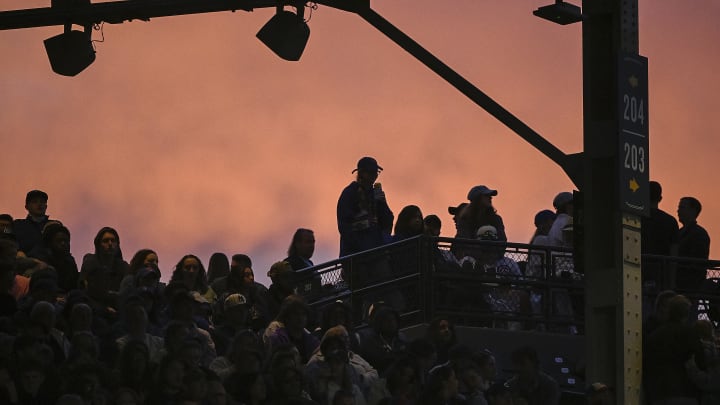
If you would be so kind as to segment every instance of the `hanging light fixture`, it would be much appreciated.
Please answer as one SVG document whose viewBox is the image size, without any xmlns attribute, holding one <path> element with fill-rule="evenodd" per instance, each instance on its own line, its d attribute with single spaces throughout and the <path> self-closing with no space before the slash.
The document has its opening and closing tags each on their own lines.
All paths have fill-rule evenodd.
<svg viewBox="0 0 720 405">
<path fill-rule="evenodd" d="M 86 26 L 84 31 L 72 30 L 70 24 L 67 24 L 62 34 L 49 38 L 44 41 L 45 48 L 53 71 L 58 74 L 66 76 L 75 76 L 95 61 L 95 52 L 91 40 L 91 26 Z"/>
<path fill-rule="evenodd" d="M 278 6 L 275 14 L 260 30 L 257 34 L 257 38 L 282 59 L 290 61 L 298 61 L 302 54 L 308 41 L 310 33 L 310 29 L 304 19 L 304 4 L 297 4 L 297 14 L 290 11 L 286 10 L 282 6 Z"/>
</svg>

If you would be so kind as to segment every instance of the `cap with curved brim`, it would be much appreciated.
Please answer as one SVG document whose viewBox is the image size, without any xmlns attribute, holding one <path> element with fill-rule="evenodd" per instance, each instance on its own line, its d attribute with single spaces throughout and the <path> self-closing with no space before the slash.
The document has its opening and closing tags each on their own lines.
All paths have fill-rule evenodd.
<svg viewBox="0 0 720 405">
<path fill-rule="evenodd" d="M 384 169 L 380 166 L 379 166 L 375 158 L 369 157 L 364 157 L 359 160 L 357 164 L 357 168 L 350 173 L 354 173 L 358 171 L 378 172 Z"/>
<path fill-rule="evenodd" d="M 497 196 L 499 191 L 491 189 L 484 185 L 478 185 L 471 188 L 469 192 L 467 197 L 469 201 L 473 201 L 483 196 Z"/>
</svg>

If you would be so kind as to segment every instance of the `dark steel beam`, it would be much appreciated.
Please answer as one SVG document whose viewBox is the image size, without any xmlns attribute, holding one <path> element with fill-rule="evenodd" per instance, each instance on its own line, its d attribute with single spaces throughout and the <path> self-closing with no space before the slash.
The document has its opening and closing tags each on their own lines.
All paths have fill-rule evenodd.
<svg viewBox="0 0 720 405">
<path fill-rule="evenodd" d="M 6 30 L 50 26 L 62 26 L 66 24 L 75 24 L 85 26 L 102 22 L 117 23 L 134 20 L 148 20 L 152 18 L 226 11 L 251 11 L 256 8 L 275 7 L 278 3 L 274 0 L 131 0 L 89 4 L 71 7 L 53 7 L 0 11 L 0 30 Z"/>
</svg>

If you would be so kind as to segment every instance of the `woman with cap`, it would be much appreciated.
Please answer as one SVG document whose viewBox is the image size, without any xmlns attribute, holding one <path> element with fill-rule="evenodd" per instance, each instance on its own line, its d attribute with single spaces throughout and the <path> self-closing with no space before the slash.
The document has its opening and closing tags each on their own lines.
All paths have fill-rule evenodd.
<svg viewBox="0 0 720 405">
<path fill-rule="evenodd" d="M 352 173 L 357 172 L 357 178 L 342 191 L 337 204 L 337 220 L 340 237 L 340 257 L 374 248 L 380 246 L 389 240 L 394 220 L 394 215 L 388 205 L 383 191 L 376 182 L 379 172 L 383 170 L 373 157 L 363 157 L 358 162 L 357 167 Z"/>
<path fill-rule="evenodd" d="M 498 192 L 483 185 L 473 186 L 469 191 L 467 197 L 470 202 L 460 211 L 456 213 L 455 219 L 457 232 L 455 238 L 470 239 L 476 239 L 479 228 L 485 225 L 489 225 L 494 227 L 496 231 L 498 241 L 507 241 L 504 224 L 502 219 L 492 205 L 492 197 L 497 196 Z M 461 243 L 455 242 L 452 247 L 451 250 L 457 259 L 461 259 L 466 256 L 471 255 Z"/>
<path fill-rule="evenodd" d="M 498 191 L 491 189 L 484 185 L 473 186 L 469 191 L 467 197 L 470 202 L 462 211 L 457 214 L 457 233 L 456 238 L 461 238 L 474 239 L 477 233 L 478 228 L 484 225 L 491 225 L 496 228 L 498 236 L 498 240 L 503 241 L 507 240 L 503 221 L 492 204 L 492 198 L 498 195 Z"/>
</svg>

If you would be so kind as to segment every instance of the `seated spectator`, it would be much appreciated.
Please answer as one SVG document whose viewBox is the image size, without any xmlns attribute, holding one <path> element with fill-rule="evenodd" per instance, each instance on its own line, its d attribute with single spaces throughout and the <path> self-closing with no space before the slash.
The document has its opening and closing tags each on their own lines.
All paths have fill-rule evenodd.
<svg viewBox="0 0 720 405">
<path fill-rule="evenodd" d="M 68 294 L 65 299 L 65 305 L 61 313 L 62 317 L 58 323 L 63 325 L 63 332 L 69 337 L 79 332 L 93 332 L 94 315 L 91 307 L 88 305 L 89 299 L 83 290 L 74 290 L 74 294 Z"/>
<path fill-rule="evenodd" d="M 406 348 L 406 339 L 399 329 L 399 315 L 395 309 L 383 302 L 379 302 L 371 306 L 368 312 L 368 321 L 369 327 L 361 330 L 356 333 L 358 347 L 354 351 L 371 364 L 378 372 L 382 376 L 390 365 L 396 360 Z"/>
<path fill-rule="evenodd" d="M 480 351 L 473 353 L 471 357 L 472 361 L 478 366 L 478 371 L 482 381 L 482 389 L 487 390 L 491 385 L 497 381 L 497 374 L 496 361 L 494 356 L 489 350 L 480 350 Z"/>
<path fill-rule="evenodd" d="M 105 304 L 111 306 L 116 306 L 115 302 L 122 278 L 128 271 L 129 264 L 123 260 L 122 252 L 120 246 L 120 239 L 116 230 L 109 227 L 104 227 L 97 234 L 94 240 L 95 253 L 85 255 L 82 262 L 80 280 L 82 282 L 86 280 L 90 271 L 97 272 L 94 276 L 104 278 L 103 283 L 106 290 L 105 297 L 106 295 Z"/>
<path fill-rule="evenodd" d="M 145 268 L 153 269 L 157 274 L 157 279 L 159 280 L 161 276 L 158 264 L 158 257 L 156 252 L 150 249 L 141 249 L 134 255 L 129 264 L 128 271 L 122 278 L 119 292 L 122 295 L 136 287 L 136 277 L 138 272 L 142 269 L 147 269 Z"/>
<path fill-rule="evenodd" d="M 465 357 L 460 359 L 454 359 L 451 363 L 458 379 L 459 383 L 458 391 L 465 398 L 467 405 L 489 405 L 485 393 L 487 387 L 481 376 L 478 365 L 471 359 Z"/>
<path fill-rule="evenodd" d="M 53 304 L 43 301 L 38 301 L 33 306 L 30 315 L 29 320 L 24 327 L 23 334 L 34 338 L 52 349 L 54 361 L 56 365 L 60 365 L 66 360 L 69 353 L 70 343 L 66 337 L 62 332 L 55 328 L 56 318 L 55 308 Z"/>
<path fill-rule="evenodd" d="M 121 350 L 118 359 L 117 371 L 119 372 L 119 379 L 118 383 L 120 386 L 132 389 L 140 398 L 144 399 L 152 388 L 153 384 L 152 377 L 152 372 L 155 365 L 151 362 L 148 348 L 144 342 L 136 340 L 127 342 Z"/>
<path fill-rule="evenodd" d="M 367 398 L 378 379 L 378 373 L 369 363 L 349 349 L 349 336 L 347 330 L 341 326 L 336 326 L 327 331 L 320 344 L 320 350 L 312 356 L 305 367 L 305 375 L 310 384 L 310 394 L 315 401 L 321 404 L 332 404 L 337 391 L 344 391 L 352 393 L 356 404 L 365 403 Z"/>
<path fill-rule="evenodd" d="M 309 312 L 309 309 L 301 297 L 292 295 L 286 298 L 275 321 L 267 328 L 264 338 L 269 352 L 271 352 L 280 345 L 286 343 L 292 343 L 298 350 L 301 356 L 303 364 L 307 362 L 319 345 L 318 340 L 306 329 Z"/>
<path fill-rule="evenodd" d="M 230 270 L 230 263 L 227 256 L 224 253 L 218 252 L 211 254 L 209 261 L 207 272 L 208 282 L 211 286 L 215 280 L 228 275 Z"/>
<path fill-rule="evenodd" d="M 222 302 L 229 295 L 236 293 L 240 293 L 245 297 L 250 309 L 249 321 L 254 331 L 258 332 L 265 328 L 270 320 L 269 311 L 269 294 L 267 288 L 259 283 L 255 282 L 251 259 L 247 255 L 241 254 L 232 255 L 230 273 L 225 277 L 217 279 L 212 286 L 217 302 Z"/>
<path fill-rule="evenodd" d="M 121 353 L 125 345 L 132 341 L 138 341 L 143 343 L 147 346 L 150 362 L 159 363 L 163 354 L 162 350 L 164 346 L 164 339 L 158 336 L 154 336 L 147 332 L 147 328 L 149 323 L 147 314 L 141 301 L 135 300 L 126 303 L 122 311 L 125 329 L 126 334 L 116 339 L 117 351 Z"/>
<path fill-rule="evenodd" d="M 351 348 L 357 347 L 356 343 L 356 338 L 352 318 L 352 311 L 349 305 L 340 300 L 336 300 L 322 310 L 320 322 L 320 327 L 315 329 L 314 333 L 316 337 L 321 338 L 331 328 L 335 326 L 343 326 L 348 332 L 351 343 Z"/>
<path fill-rule="evenodd" d="M 516 370 L 516 374 L 505 383 L 513 393 L 526 401 L 528 405 L 558 405 L 560 397 L 560 391 L 558 383 L 550 376 L 541 370 L 538 355 L 536 350 L 528 345 L 515 350 L 512 354 L 512 362 L 513 366 Z"/>
<path fill-rule="evenodd" d="M 18 249 L 26 254 L 30 253 L 32 250 L 38 246 L 42 247 L 42 231 L 49 218 L 46 214 L 48 197 L 47 193 L 39 190 L 32 190 L 27 193 L 25 201 L 25 208 L 28 213 L 27 217 L 23 219 L 17 219 L 13 221 L 12 229 L 18 244 Z"/>
<path fill-rule="evenodd" d="M 100 356 L 100 340 L 89 331 L 82 331 L 74 334 L 70 340 L 70 348 L 67 359 L 64 365 L 68 372 L 72 372 L 73 369 L 79 367 L 99 365 L 101 361 Z"/>
<path fill-rule="evenodd" d="M 230 346 L 232 341 L 239 332 L 246 330 L 251 326 L 248 321 L 249 317 L 250 308 L 245 297 L 242 294 L 236 293 L 226 297 L 221 307 L 216 305 L 216 309 L 222 309 L 222 312 L 215 310 L 215 326 L 211 332 L 213 339 L 216 344 L 216 349 L 218 353 L 225 353 Z"/>
<path fill-rule="evenodd" d="M 187 290 L 197 292 L 209 302 L 215 302 L 215 293 L 208 286 L 206 271 L 202 263 L 198 257 L 191 254 L 189 254 L 182 257 L 175 267 L 171 277 L 170 283 L 179 282 L 183 284 Z"/>
<path fill-rule="evenodd" d="M 430 339 L 426 337 L 422 337 L 411 340 L 407 345 L 406 354 L 412 357 L 414 361 L 419 381 L 419 386 L 424 386 L 426 382 L 431 369 L 438 364 L 436 347 Z"/>
<path fill-rule="evenodd" d="M 449 359 L 449 352 L 457 343 L 457 337 L 453 323 L 446 318 L 436 317 L 430 323 L 426 331 L 426 336 L 433 344 L 435 348 L 437 356 L 437 363 L 440 364 L 447 362 Z"/>
<path fill-rule="evenodd" d="M 179 291 L 171 299 L 169 306 L 171 321 L 174 321 L 180 325 L 177 329 L 178 335 L 171 338 L 173 340 L 168 342 L 169 324 L 166 331 L 165 342 L 166 349 L 169 354 L 179 357 L 179 351 L 185 338 L 188 337 L 196 340 L 201 343 L 202 353 L 201 364 L 206 367 L 216 356 L 215 345 L 209 333 L 209 332 L 198 327 L 193 317 L 194 312 L 195 300 L 191 293 Z"/>
<path fill-rule="evenodd" d="M 261 370 L 263 362 L 257 337 L 251 329 L 245 329 L 237 333 L 233 338 L 229 347 L 223 355 L 216 358 L 210 363 L 209 367 L 224 383 L 232 373 L 240 373 L 257 372 Z"/>
<path fill-rule="evenodd" d="M 118 308 L 117 296 L 110 286 L 111 282 L 104 268 L 98 263 L 93 263 L 85 267 L 84 274 L 81 273 L 82 283 L 84 287 L 85 294 L 88 298 L 88 305 L 92 308 L 94 315 L 101 318 L 104 322 L 112 324 L 117 320 L 117 306 Z"/>
<path fill-rule="evenodd" d="M 153 383 L 145 403 L 150 404 L 173 404 L 180 403 L 186 369 L 184 363 L 178 358 L 172 355 L 167 355 L 161 362 L 156 370 L 153 379 Z"/>
<path fill-rule="evenodd" d="M 386 370 L 384 403 L 393 404 L 415 404 L 420 395 L 421 386 L 416 364 L 414 358 L 408 354 L 399 358 Z"/>
<path fill-rule="evenodd" d="M 421 399 L 418 403 L 424 405 L 455 405 L 466 404 L 465 399 L 458 393 L 459 384 L 454 371 L 449 363 L 436 366 L 430 370 L 428 381 L 423 390 Z"/>
<path fill-rule="evenodd" d="M 52 368 L 38 359 L 27 359 L 18 363 L 18 367 L 15 373 L 15 381 L 16 393 L 19 404 L 54 404 L 59 395 L 59 388 L 57 381 L 53 381 Z"/>
<path fill-rule="evenodd" d="M 399 241 L 423 234 L 424 228 L 423 216 L 420 208 L 414 205 L 410 205 L 403 208 L 398 215 L 394 230 L 393 241 Z"/>
<path fill-rule="evenodd" d="M 268 303 L 268 315 L 274 319 L 277 315 L 284 299 L 294 293 L 295 288 L 294 277 L 294 271 L 289 262 L 285 261 L 281 261 L 273 264 L 267 273 L 267 277 L 271 279 L 272 283 L 268 289 L 268 294 L 269 298 Z"/>
<path fill-rule="evenodd" d="M 305 365 L 296 346 L 291 343 L 285 343 L 287 344 L 282 344 L 274 348 L 270 356 L 269 369 L 271 371 L 283 367 L 290 367 L 302 371 Z"/>
<path fill-rule="evenodd" d="M 695 401 L 698 393 L 697 389 L 691 380 L 685 365 L 694 355 L 698 358 L 702 357 L 703 347 L 698 335 L 689 323 L 691 301 L 682 295 L 675 295 L 667 301 L 667 321 L 658 326 L 645 340 L 643 348 L 644 379 L 647 396 L 657 403 L 673 398 L 688 401 Z"/>
<path fill-rule="evenodd" d="M 272 376 L 273 386 L 277 388 L 267 403 L 270 405 L 317 405 L 318 403 L 310 399 L 309 395 L 305 389 L 305 383 L 302 372 L 296 368 L 288 367 L 277 368 L 272 370 Z"/>
<path fill-rule="evenodd" d="M 79 277 L 78 268 L 74 258 L 70 252 L 70 233 L 68 229 L 61 224 L 56 222 L 50 222 L 44 229 L 42 235 L 42 244 L 35 247 L 29 255 L 46 263 L 54 269 L 58 276 L 58 284 L 61 290 L 66 292 L 78 288 L 78 281 Z"/>
</svg>

